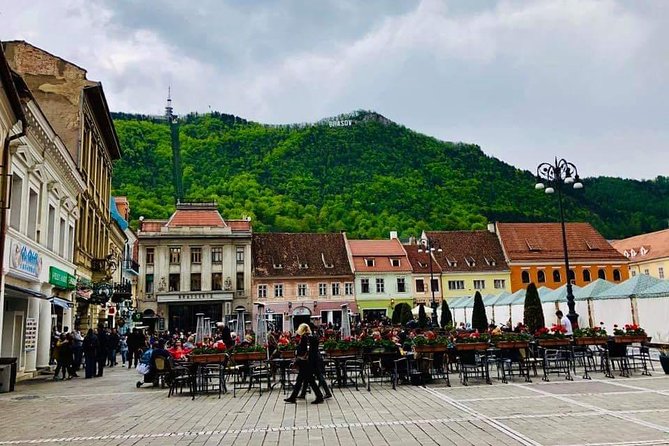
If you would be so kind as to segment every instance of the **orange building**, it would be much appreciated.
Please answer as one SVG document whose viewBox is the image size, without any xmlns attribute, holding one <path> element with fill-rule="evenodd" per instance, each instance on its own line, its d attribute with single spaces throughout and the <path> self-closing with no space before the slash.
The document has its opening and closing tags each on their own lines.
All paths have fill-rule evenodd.
<svg viewBox="0 0 669 446">
<path fill-rule="evenodd" d="M 510 270 L 511 292 L 526 288 L 529 283 L 533 282 L 539 287 L 543 286 L 555 289 L 566 283 L 566 275 L 561 228 L 560 223 L 496 223 L 495 230 L 500 240 Z M 628 260 L 614 248 L 589 223 L 566 223 L 566 231 L 572 283 L 582 287 L 599 278 L 618 283 L 629 278 Z"/>
</svg>

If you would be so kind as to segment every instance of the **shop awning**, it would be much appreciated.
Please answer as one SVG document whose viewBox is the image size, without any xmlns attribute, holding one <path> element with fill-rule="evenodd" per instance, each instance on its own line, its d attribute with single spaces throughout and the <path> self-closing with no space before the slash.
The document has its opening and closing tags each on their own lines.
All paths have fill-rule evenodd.
<svg viewBox="0 0 669 446">
<path fill-rule="evenodd" d="M 51 296 L 48 300 L 54 305 L 61 307 L 65 309 L 73 307 L 73 303 L 68 300 L 55 296 Z"/>
<path fill-rule="evenodd" d="M 9 284 L 5 284 L 5 297 L 17 298 L 36 297 L 34 298 L 49 299 L 45 294 L 32 290 L 21 287 L 16 286 Z"/>
</svg>

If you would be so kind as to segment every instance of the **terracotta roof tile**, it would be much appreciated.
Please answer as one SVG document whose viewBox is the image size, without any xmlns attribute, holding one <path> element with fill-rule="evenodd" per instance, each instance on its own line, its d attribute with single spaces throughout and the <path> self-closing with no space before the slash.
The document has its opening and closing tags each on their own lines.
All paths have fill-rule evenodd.
<svg viewBox="0 0 669 446">
<path fill-rule="evenodd" d="M 353 275 L 347 253 L 343 234 L 333 233 L 318 234 L 312 233 L 263 233 L 253 235 L 252 246 L 254 275 L 261 277 L 309 277 Z"/>
<path fill-rule="evenodd" d="M 497 223 L 497 231 L 507 257 L 511 262 L 526 261 L 563 261 L 563 249 L 561 227 L 560 223 Z M 566 233 L 570 260 L 577 261 L 593 261 L 600 260 L 617 261 L 627 263 L 627 259 L 617 251 L 588 223 L 566 223 Z"/>
<path fill-rule="evenodd" d="M 167 224 L 168 227 L 198 226 L 213 227 L 226 227 L 226 224 L 217 210 L 205 210 L 177 209 L 171 217 Z"/>
<path fill-rule="evenodd" d="M 402 245 L 398 239 L 389 239 L 387 240 L 349 240 L 349 246 L 353 259 L 353 263 L 355 272 L 408 272 L 412 271 L 411 264 Z M 374 259 L 374 266 L 368 266 L 365 259 Z M 395 259 L 399 260 L 399 266 L 393 266 L 391 259 Z"/>
<path fill-rule="evenodd" d="M 626 257 L 632 262 L 639 262 L 652 260 L 669 257 L 669 229 L 639 235 L 621 240 L 612 241 L 611 244 L 616 250 L 624 255 L 625 251 L 628 253 Z M 631 255 L 632 249 L 636 255 Z"/>
<path fill-rule="evenodd" d="M 414 273 L 428 273 L 430 272 L 428 252 L 418 252 L 419 246 L 417 245 L 403 245 L 406 252 Z M 443 270 L 434 255 L 432 257 L 432 271 L 435 273 L 439 273 Z"/>
<path fill-rule="evenodd" d="M 499 240 L 496 235 L 486 230 L 476 231 L 437 231 L 425 233 L 442 249 L 442 253 L 435 251 L 434 255 L 441 267 L 443 272 L 490 271 L 507 271 L 508 267 Z"/>
</svg>

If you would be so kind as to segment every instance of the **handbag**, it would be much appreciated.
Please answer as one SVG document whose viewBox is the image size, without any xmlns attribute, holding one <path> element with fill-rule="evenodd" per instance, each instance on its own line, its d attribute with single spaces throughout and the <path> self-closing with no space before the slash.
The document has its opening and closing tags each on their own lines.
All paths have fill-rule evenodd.
<svg viewBox="0 0 669 446">
<path fill-rule="evenodd" d="M 137 372 L 142 375 L 145 375 L 149 373 L 150 369 L 149 365 L 144 363 L 139 363 L 136 369 Z"/>
</svg>

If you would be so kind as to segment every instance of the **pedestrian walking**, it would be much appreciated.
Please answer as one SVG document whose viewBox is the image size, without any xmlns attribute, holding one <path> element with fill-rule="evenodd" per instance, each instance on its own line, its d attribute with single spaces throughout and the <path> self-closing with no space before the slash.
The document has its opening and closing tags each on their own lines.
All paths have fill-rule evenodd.
<svg viewBox="0 0 669 446">
<path fill-rule="evenodd" d="M 89 329 L 83 341 L 83 351 L 85 362 L 85 378 L 87 379 L 95 377 L 96 373 L 97 357 L 97 353 L 99 341 L 93 329 Z"/>
<path fill-rule="evenodd" d="M 98 346 L 96 354 L 97 364 L 97 370 L 96 377 L 103 377 L 103 372 L 108 356 L 107 348 L 108 344 L 108 335 L 101 324 L 98 329 Z"/>
<path fill-rule="evenodd" d="M 324 375 L 325 368 L 323 360 L 319 350 L 319 338 L 316 334 L 309 335 L 309 351 L 308 355 L 309 365 L 311 367 L 314 379 L 318 381 L 318 385 L 324 390 L 324 398 L 331 398 L 332 396 L 331 392 Z M 297 398 L 302 399 L 306 398 L 308 383 L 304 382 L 300 394 Z"/>
<path fill-rule="evenodd" d="M 288 403 L 296 403 L 297 396 L 304 384 L 309 384 L 316 398 L 311 404 L 321 404 L 324 400 L 323 395 L 315 381 L 312 363 L 309 359 L 309 348 L 310 346 L 309 337 L 311 330 L 308 324 L 304 323 L 298 327 L 297 334 L 300 335 L 300 342 L 297 349 L 296 360 L 296 364 L 298 368 L 298 374 L 294 386 L 293 391 L 289 397 L 283 400 Z"/>
<path fill-rule="evenodd" d="M 84 338 L 81 332 L 79 327 L 75 327 L 75 329 L 72 333 L 72 338 L 73 362 L 72 367 L 75 373 L 80 370 L 82 362 L 83 356 L 83 340 Z"/>
<path fill-rule="evenodd" d="M 120 338 L 116 329 L 114 327 L 107 337 L 107 351 L 108 355 L 107 360 L 107 365 L 110 367 L 114 367 L 117 363 L 116 359 L 116 355 L 119 345 Z"/>
<path fill-rule="evenodd" d="M 123 367 L 125 367 L 125 363 L 127 359 L 128 355 L 128 350 L 127 335 L 126 337 L 125 335 L 120 337 L 119 342 L 119 347 L 121 356 L 122 366 Z"/>
</svg>

